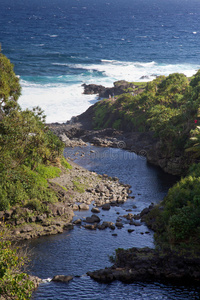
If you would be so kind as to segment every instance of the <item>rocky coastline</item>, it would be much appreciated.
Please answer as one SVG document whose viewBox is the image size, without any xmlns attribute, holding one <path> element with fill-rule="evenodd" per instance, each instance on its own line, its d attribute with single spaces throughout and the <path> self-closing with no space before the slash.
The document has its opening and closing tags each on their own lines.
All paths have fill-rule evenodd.
<svg viewBox="0 0 200 300">
<path fill-rule="evenodd" d="M 62 124 L 58 123 L 47 124 L 51 130 L 64 141 L 67 147 L 81 146 L 88 142 L 96 146 L 107 147 L 116 147 L 124 149 L 146 157 L 148 162 L 159 167 L 169 174 L 180 176 L 186 173 L 188 169 L 188 163 L 186 157 L 177 149 L 172 158 L 169 153 L 168 155 L 164 154 L 162 147 L 159 140 L 152 131 L 143 132 L 135 131 L 130 131 L 130 129 L 125 127 L 123 130 L 117 130 L 112 128 L 108 128 L 97 130 L 94 127 L 95 110 L 99 102 L 98 102 L 91 106 L 83 113 Z M 90 85 L 83 84 L 85 94 L 97 94 L 101 100 L 101 98 L 106 98 L 110 101 L 115 101 L 115 96 L 118 96 L 124 93 L 128 93 L 135 95 L 142 93 L 144 89 L 141 85 L 137 86 L 136 83 L 131 83 L 124 81 L 118 81 L 114 83 L 114 87 L 108 87 L 108 88 L 94 84 L 88 84 Z"/>
</svg>

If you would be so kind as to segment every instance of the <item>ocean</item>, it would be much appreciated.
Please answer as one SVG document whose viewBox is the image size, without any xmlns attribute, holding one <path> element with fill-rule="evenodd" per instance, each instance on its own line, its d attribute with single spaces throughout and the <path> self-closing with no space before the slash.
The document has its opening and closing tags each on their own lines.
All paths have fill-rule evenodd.
<svg viewBox="0 0 200 300">
<path fill-rule="evenodd" d="M 114 81 L 123 79 L 130 81 L 149 81 L 160 75 L 166 75 L 176 72 L 183 73 L 188 76 L 192 76 L 200 67 L 200 0 L 194 0 L 60 0 L 0 0 L 0 42 L 2 46 L 2 53 L 6 55 L 14 65 L 15 72 L 20 78 L 22 93 L 19 102 L 22 108 L 31 108 L 38 105 L 44 110 L 47 122 L 65 122 L 72 117 L 81 113 L 98 100 L 97 95 L 83 95 L 82 83 L 94 83 L 112 87 Z"/>
</svg>

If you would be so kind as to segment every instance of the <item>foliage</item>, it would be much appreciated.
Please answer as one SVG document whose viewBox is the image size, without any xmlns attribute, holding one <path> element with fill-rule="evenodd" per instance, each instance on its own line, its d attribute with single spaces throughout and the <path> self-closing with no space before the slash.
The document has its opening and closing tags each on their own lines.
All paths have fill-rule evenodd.
<svg viewBox="0 0 200 300">
<path fill-rule="evenodd" d="M 19 83 L 19 79 L 15 74 L 13 70 L 13 66 L 10 62 L 8 58 L 1 53 L 1 50 L 0 52 L 0 116 L 1 116 L 8 113 L 13 109 L 14 109 L 18 106 L 17 101 L 19 97 L 21 92 L 21 88 Z"/>
<path fill-rule="evenodd" d="M 114 120 L 113 127 L 115 129 L 120 129 L 121 125 L 121 120 L 119 119 L 115 121 Z"/>
<path fill-rule="evenodd" d="M 64 147 L 64 145 L 57 136 L 56 136 L 49 130 L 45 124 L 45 117 L 42 110 L 37 107 L 32 110 L 21 110 L 19 106 L 15 106 L 4 114 L 0 121 L 0 192 L 0 210 L 8 209 L 14 205 L 26 205 L 28 201 L 31 201 L 36 198 L 38 201 L 55 202 L 57 198 L 53 190 L 50 190 L 46 179 L 59 176 L 61 170 L 51 164 L 55 164 L 62 155 Z M 4 103 L 8 98 L 11 99 L 17 100 L 17 96 L 10 90 L 10 98 L 6 96 L 4 98 Z"/>
<path fill-rule="evenodd" d="M 41 164 L 36 167 L 35 171 L 39 174 L 44 178 L 45 178 L 45 179 L 58 177 L 60 175 L 61 171 L 58 167 L 50 166 L 49 166 L 41 165 Z"/>
<path fill-rule="evenodd" d="M 63 157 L 61 159 L 61 164 L 66 170 L 70 169 L 68 170 L 72 169 L 72 166 L 68 163 L 70 162 L 66 162 L 68 161 Z"/>
<path fill-rule="evenodd" d="M 64 145 L 44 124 L 45 118 L 42 111 L 38 108 L 35 108 L 33 111 L 29 110 L 22 111 L 20 110 L 14 110 L 8 115 L 6 115 L 0 123 L 0 150 L 2 154 L 0 158 L 0 168 L 13 168 L 19 165 L 24 164 L 28 165 L 32 168 L 34 168 L 40 163 L 44 163 L 53 162 L 55 158 L 59 156 L 63 153 Z"/>
<path fill-rule="evenodd" d="M 199 158 L 200 156 L 200 126 L 196 126 L 196 128 L 195 129 L 190 131 L 190 136 L 191 136 L 189 141 L 188 142 L 186 146 L 186 152 L 190 152 L 194 158 Z"/>
<path fill-rule="evenodd" d="M 151 82 L 145 83 L 143 92 L 142 92 L 135 96 L 129 93 L 121 94 L 115 101 L 106 99 L 98 103 L 95 107 L 94 127 L 98 129 L 107 127 L 111 127 L 122 130 L 131 131 L 154 131 L 156 136 L 160 139 L 160 144 L 168 156 L 169 155 L 173 156 L 176 150 L 181 151 L 183 155 L 188 156 L 184 151 L 191 134 L 191 130 L 195 129 L 194 119 L 198 116 L 199 103 L 200 99 L 199 95 L 200 89 L 200 85 L 197 84 L 200 77 L 198 72 L 190 84 L 187 77 L 182 74 L 176 73 L 168 76 L 160 76 Z"/>
<path fill-rule="evenodd" d="M 85 185 L 79 182 L 74 180 L 73 182 L 74 188 L 74 190 L 80 193 L 84 193 L 85 191 Z"/>
<path fill-rule="evenodd" d="M 108 100 L 104 100 L 102 101 L 97 103 L 97 105 L 95 111 L 95 115 L 93 124 L 96 129 L 103 128 L 107 127 L 107 124 L 105 127 L 106 120 L 105 122 L 106 117 L 111 110 L 109 109 L 110 105 L 109 101 Z"/>
<path fill-rule="evenodd" d="M 21 209 L 25 207 L 30 208 L 38 213 L 48 212 L 48 203 L 58 201 L 56 194 L 50 187 L 47 179 L 59 176 L 62 171 L 57 167 L 61 167 L 60 160 L 64 167 L 70 169 L 71 167 L 63 157 L 64 144 L 58 137 L 51 132 L 45 124 L 45 116 L 42 110 L 38 107 L 31 110 L 22 110 L 17 102 L 20 95 L 21 89 L 18 78 L 13 71 L 13 66 L 10 62 L 4 55 L 0 53 L 0 210 L 5 210 L 14 207 L 15 211 L 25 211 L 28 215 L 28 210 Z M 19 256 L 17 250 L 12 248 L 10 243 L 0 239 L 0 295 L 6 299 L 30 299 L 31 295 L 32 285 L 27 276 L 22 269 L 25 260 Z M 34 214 L 34 212 L 29 213 Z"/>
<path fill-rule="evenodd" d="M 198 246 L 200 237 L 199 235 L 200 231 L 200 164 L 195 164 L 190 167 L 189 175 L 183 178 L 169 190 L 167 195 L 160 205 L 157 206 L 152 210 L 147 218 L 147 223 L 152 223 L 150 222 L 154 217 L 154 228 L 157 233 L 155 236 L 158 244 L 167 243 L 178 246 L 182 243 L 189 246 L 190 248 Z M 162 207 L 164 209 L 158 209 Z"/>
<path fill-rule="evenodd" d="M 15 299 L 22 300 L 31 298 L 31 292 L 34 288 L 33 283 L 29 280 L 28 275 L 22 272 L 23 267 L 26 260 L 18 255 L 17 249 L 12 249 L 10 242 L 4 241 L 1 237 L 0 242 L 0 295 L 6 299 Z"/>
<path fill-rule="evenodd" d="M 60 173 L 60 169 L 50 166 L 46 167 L 46 166 L 38 166 L 39 173 L 37 170 L 32 170 L 26 166 L 22 166 L 15 169 L 9 170 L 5 176 L 0 178 L 0 189 L 2 192 L 0 198 L 0 210 L 5 210 L 12 206 L 17 205 L 27 205 L 33 199 L 37 199 L 42 202 L 56 202 L 57 198 L 55 192 L 49 188 L 48 182 L 46 178 L 50 178 L 54 175 L 58 176 Z"/>
</svg>

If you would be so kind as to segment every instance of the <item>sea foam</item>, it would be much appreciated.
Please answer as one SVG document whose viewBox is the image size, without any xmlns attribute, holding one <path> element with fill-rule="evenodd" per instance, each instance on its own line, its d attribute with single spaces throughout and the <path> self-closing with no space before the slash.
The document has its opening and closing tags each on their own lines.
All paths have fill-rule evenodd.
<svg viewBox="0 0 200 300">
<path fill-rule="evenodd" d="M 56 77 L 46 76 L 37 77 L 36 79 L 29 77 L 21 78 L 22 91 L 22 95 L 19 100 L 19 103 L 23 109 L 27 108 L 31 108 L 35 106 L 40 106 L 45 112 L 47 122 L 65 122 L 75 116 L 82 113 L 91 105 L 98 101 L 98 97 L 95 95 L 84 95 L 82 85 L 83 83 L 90 84 L 90 83 L 99 84 L 109 87 L 113 86 L 113 82 L 118 80 L 137 81 L 149 81 L 154 79 L 160 75 L 168 75 L 176 72 L 183 73 L 187 76 L 191 76 L 196 73 L 196 72 L 199 67 L 198 65 L 184 64 L 159 64 L 154 61 L 150 62 L 130 62 L 104 59 L 99 62 L 101 63 L 89 64 L 64 64 L 72 70 L 74 69 L 81 71 L 77 74 L 61 75 Z"/>
</svg>

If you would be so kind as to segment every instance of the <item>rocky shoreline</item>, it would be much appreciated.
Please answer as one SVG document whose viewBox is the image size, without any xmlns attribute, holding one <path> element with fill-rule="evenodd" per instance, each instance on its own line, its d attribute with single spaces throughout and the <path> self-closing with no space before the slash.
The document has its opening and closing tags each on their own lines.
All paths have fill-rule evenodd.
<svg viewBox="0 0 200 300">
<path fill-rule="evenodd" d="M 149 131 L 146 132 L 132 131 L 124 124 L 124 129 L 121 131 L 110 128 L 100 130 L 96 130 L 94 127 L 95 110 L 99 103 L 97 102 L 80 115 L 74 117 L 68 122 L 61 124 L 58 123 L 48 124 L 50 129 L 65 142 L 66 146 L 78 146 L 88 142 L 96 146 L 109 147 L 116 147 L 137 153 L 146 157 L 148 162 L 159 167 L 169 174 L 180 176 L 186 173 L 190 160 L 187 156 L 183 155 L 183 152 L 176 150 L 172 157 L 170 154 L 164 154 L 161 143 L 158 138 L 156 138 L 153 132 Z M 114 96 L 118 96 L 124 93 L 131 94 L 134 96 L 143 92 L 144 90 L 145 84 L 137 86 L 137 84 L 123 81 L 114 82 L 114 87 L 108 88 L 94 84 L 84 85 L 84 94 L 97 94 L 101 100 L 101 98 L 105 98 L 112 103 L 117 98 Z M 119 116 L 113 116 L 113 123 L 118 120 Z"/>
<path fill-rule="evenodd" d="M 92 272 L 88 272 L 87 275 L 98 282 L 109 283 L 115 280 L 118 280 L 123 282 L 130 283 L 136 281 L 169 281 L 174 283 L 189 284 L 199 284 L 200 280 L 200 257 L 192 257 L 191 253 L 186 253 L 183 255 L 175 251 L 171 251 L 161 252 L 153 249 L 145 248 L 140 249 L 136 248 L 132 248 L 127 250 L 121 249 L 117 249 L 116 253 L 115 264 L 111 267 L 99 270 Z"/>
<path fill-rule="evenodd" d="M 159 139 L 155 137 L 153 132 L 138 132 L 120 131 L 112 128 L 108 128 L 95 131 L 92 125 L 94 116 L 94 110 L 96 103 L 84 113 L 76 117 L 74 117 L 66 123 L 61 124 L 57 123 L 48 124 L 49 128 L 58 136 L 60 137 L 67 147 L 83 146 L 90 142 L 93 145 L 103 147 L 112 147 L 127 150 L 146 157 L 148 162 L 159 167 L 169 174 L 180 176 L 184 174 L 188 170 L 188 165 L 183 156 L 182 153 L 176 152 L 174 157 L 169 157 L 163 154 L 160 145 Z"/>
<path fill-rule="evenodd" d="M 78 210 L 89 210 L 91 203 L 93 207 L 92 211 L 93 213 L 98 212 L 98 209 L 108 210 L 111 205 L 118 205 L 123 203 L 128 199 L 130 192 L 130 186 L 120 183 L 117 178 L 110 178 L 106 175 L 101 176 L 93 172 L 91 172 L 77 165 L 71 161 L 72 169 L 67 172 L 65 172 L 59 177 L 49 180 L 50 186 L 56 191 L 59 196 L 59 202 L 55 203 L 47 203 L 47 213 L 33 215 L 33 210 L 26 208 L 13 208 L 8 211 L 4 211 L 0 212 L 0 230 L 5 232 L 5 236 L 9 239 L 16 242 L 17 241 L 30 239 L 46 235 L 61 233 L 65 230 L 73 229 L 74 224 L 72 221 L 74 216 L 74 212 Z M 90 229 L 95 226 L 90 224 L 93 223 L 101 223 L 98 218 L 93 216 L 93 218 L 86 220 L 86 223 L 90 223 L 84 227 Z M 74 225 L 78 224 L 77 219 Z"/>
<path fill-rule="evenodd" d="M 178 250 L 172 250 L 169 248 L 162 249 L 140 248 L 132 247 L 134 248 L 126 249 L 120 248 L 115 250 L 115 256 L 111 258 L 114 263 L 111 267 L 107 267 L 104 269 L 96 270 L 86 274 L 96 281 L 103 283 L 108 283 L 117 280 L 127 283 L 132 283 L 136 281 L 155 281 L 170 282 L 174 284 L 199 284 L 200 280 L 200 252 L 196 252 L 182 249 L 182 251 Z M 128 217 L 132 220 L 139 220 L 141 222 L 145 222 L 146 217 L 155 205 L 152 204 L 140 213 L 136 215 L 129 214 L 125 217 Z"/>
</svg>

